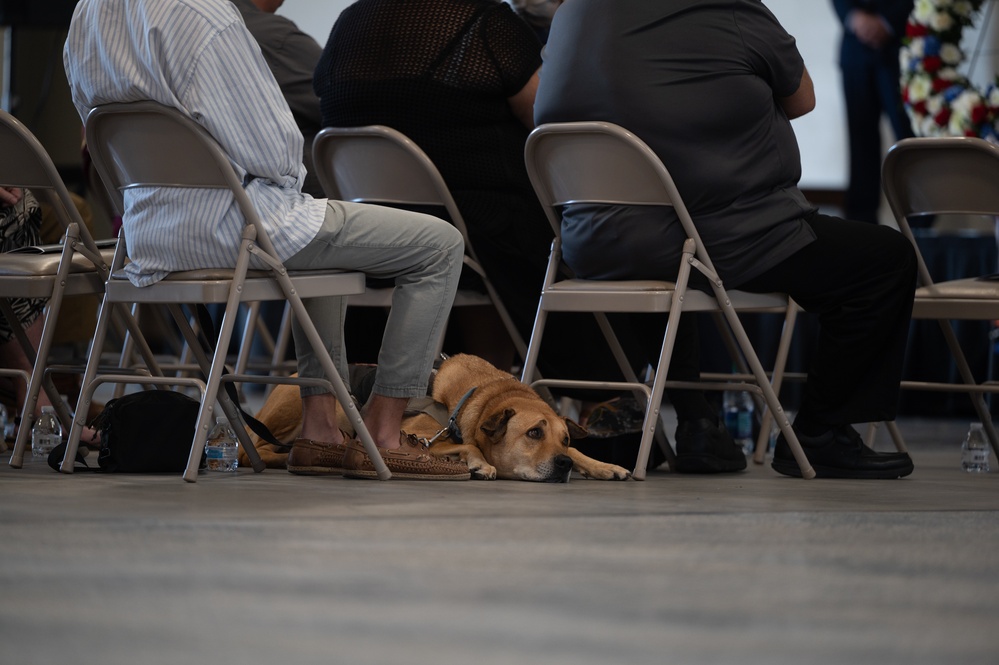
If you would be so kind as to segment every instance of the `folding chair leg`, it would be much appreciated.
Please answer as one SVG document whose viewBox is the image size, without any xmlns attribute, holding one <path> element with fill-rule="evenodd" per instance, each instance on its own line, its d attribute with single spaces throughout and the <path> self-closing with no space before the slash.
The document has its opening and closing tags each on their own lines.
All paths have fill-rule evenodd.
<svg viewBox="0 0 999 665">
<path fill-rule="evenodd" d="M 231 338 L 233 322 L 224 320 L 215 354 L 211 360 L 207 357 L 193 328 L 188 323 L 179 305 L 169 305 L 168 309 L 177 323 L 189 349 L 206 376 L 214 378 L 216 368 L 215 363 L 221 356 L 221 368 L 218 372 L 218 382 L 215 386 L 215 400 L 208 399 L 212 386 L 211 379 L 206 385 L 198 420 L 195 436 L 184 477 L 189 482 L 195 482 L 202 453 L 209 433 L 214 424 L 214 404 L 217 402 L 231 424 L 235 425 L 241 421 L 239 410 L 224 390 L 220 390 L 222 385 L 221 377 L 225 362 L 228 343 L 223 348 L 222 341 L 223 337 Z M 234 426 L 233 429 L 250 462 L 251 468 L 258 473 L 262 472 L 266 467 L 243 427 Z M 195 452 L 197 440 L 202 433 L 204 437 L 199 450 Z M 202 416 L 207 410 L 205 422 L 202 422 Z"/>
<path fill-rule="evenodd" d="M 951 325 L 948 320 L 939 320 L 940 326 L 963 381 L 968 385 L 977 385 L 977 384 Z M 981 423 L 994 453 L 999 457 L 999 436 L 993 423 L 989 410 L 981 393 L 969 393 L 969 397 Z"/>
<path fill-rule="evenodd" d="M 23 458 L 28 446 L 35 409 L 40 391 L 44 389 L 60 420 L 64 427 L 71 422 L 71 415 L 50 378 L 45 373 L 48 358 L 54 336 L 70 266 L 71 242 L 74 238 L 78 241 L 80 235 L 73 224 L 67 233 L 59 269 L 55 279 L 53 289 L 43 313 L 43 327 L 37 351 L 33 346 L 24 330 L 17 322 L 16 318 L 9 318 L 13 314 L 8 301 L 4 300 L 4 315 L 8 318 L 13 333 L 33 368 L 28 382 L 26 398 L 21 413 L 21 423 L 19 427 L 13 451 L 9 464 L 15 468 L 22 468 Z"/>
<path fill-rule="evenodd" d="M 771 382 L 775 394 L 779 395 L 781 389 L 799 308 L 794 302 L 789 300 L 781 335 L 778 346 Z M 770 437 L 773 426 L 773 417 L 769 408 L 764 408 L 761 420 L 760 432 L 753 455 L 753 462 L 757 464 L 763 464 L 766 453 L 769 447 Z"/>
<path fill-rule="evenodd" d="M 815 478 L 815 472 L 806 457 L 771 384 L 747 336 L 739 318 L 723 289 L 719 280 L 711 282 L 718 301 L 724 304 L 722 311 L 750 367 L 769 409 L 777 419 L 778 425 L 801 471 L 803 479 Z"/>
</svg>

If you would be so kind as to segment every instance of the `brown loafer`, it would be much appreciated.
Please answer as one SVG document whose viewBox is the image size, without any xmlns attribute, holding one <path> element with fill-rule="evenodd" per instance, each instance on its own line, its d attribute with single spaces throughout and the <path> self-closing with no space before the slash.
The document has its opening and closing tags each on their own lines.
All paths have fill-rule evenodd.
<svg viewBox="0 0 999 665">
<path fill-rule="evenodd" d="M 400 432 L 400 448 L 394 449 L 377 448 L 393 478 L 432 480 L 469 480 L 471 476 L 466 463 L 432 456 L 414 435 Z M 377 478 L 377 474 L 371 461 L 360 441 L 354 439 L 347 443 L 344 461 L 343 477 L 362 478 Z"/>
<path fill-rule="evenodd" d="M 298 438 L 293 442 L 293 446 L 287 458 L 287 468 L 289 472 L 299 475 L 341 475 L 343 471 L 346 446 L 342 443 L 325 442 L 302 438 Z M 345 441 L 350 439 L 344 434 Z"/>
</svg>

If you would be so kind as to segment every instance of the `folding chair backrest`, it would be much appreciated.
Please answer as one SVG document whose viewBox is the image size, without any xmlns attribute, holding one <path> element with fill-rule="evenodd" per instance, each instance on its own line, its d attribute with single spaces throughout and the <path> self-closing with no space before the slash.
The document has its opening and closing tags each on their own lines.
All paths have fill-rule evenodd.
<svg viewBox="0 0 999 665">
<path fill-rule="evenodd" d="M 942 137 L 938 138 L 913 138 L 901 140 L 888 151 L 883 166 L 883 179 L 886 196 L 896 218 L 925 214 L 999 215 L 999 148 L 982 139 L 970 137 Z"/>
<path fill-rule="evenodd" d="M 398 205 L 443 207 L 468 244 L 467 231 L 462 217 L 446 184 L 435 165 L 419 146 L 399 131 L 389 127 L 377 126 L 324 128 L 317 136 L 312 147 L 316 172 L 324 191 L 334 199 L 363 203 Z"/>
<path fill-rule="evenodd" d="M 656 154 L 638 137 L 617 125 L 604 122 L 571 122 L 542 125 L 529 136 L 525 149 L 527 170 L 556 235 L 560 234 L 560 206 L 575 203 L 594 203 L 616 205 L 641 205 L 672 206 L 688 236 L 695 241 L 698 259 L 713 271 L 712 266 L 687 210 L 668 171 Z"/>
<path fill-rule="evenodd" d="M 5 111 L 0 110 L 0 180 L 0 186 L 16 187 L 29 189 L 41 200 L 55 207 L 58 219 L 65 225 L 76 221 L 80 229 L 81 239 L 91 239 L 87 229 L 65 185 L 47 152 L 34 135 L 17 119 Z"/>
<path fill-rule="evenodd" d="M 256 211 L 224 152 L 214 139 L 199 125 L 176 110 L 154 102 L 104 104 L 91 111 L 86 120 L 87 143 L 95 166 L 99 172 L 118 214 L 124 213 L 124 189 L 141 186 L 230 189 L 247 223 L 257 227 L 258 239 L 266 250 L 271 251 L 269 241 L 263 238 Z"/>
</svg>

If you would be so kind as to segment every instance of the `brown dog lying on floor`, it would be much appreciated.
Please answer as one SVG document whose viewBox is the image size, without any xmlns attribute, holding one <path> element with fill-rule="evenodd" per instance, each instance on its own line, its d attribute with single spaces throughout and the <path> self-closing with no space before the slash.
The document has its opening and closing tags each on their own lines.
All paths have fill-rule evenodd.
<svg viewBox="0 0 999 665">
<path fill-rule="evenodd" d="M 433 455 L 457 457 L 466 462 L 474 478 L 491 480 L 496 478 L 554 482 L 566 482 L 572 469 L 584 477 L 606 480 L 630 479 L 630 472 L 622 467 L 592 459 L 571 447 L 571 440 L 586 437 L 586 430 L 574 422 L 559 416 L 533 389 L 477 356 L 459 354 L 442 362 L 433 380 L 432 395 L 454 422 L 452 428 L 434 440 L 429 450 Z M 296 386 L 278 385 L 255 417 L 265 423 L 279 441 L 293 441 L 301 430 L 301 401 Z M 418 413 L 404 419 L 403 430 L 430 441 L 443 428 L 437 419 L 425 413 Z M 280 450 L 253 437 L 254 442 L 263 460 L 271 467 L 284 467 L 287 450 Z M 349 433 L 352 429 L 342 414 L 338 413 L 339 426 Z"/>
</svg>

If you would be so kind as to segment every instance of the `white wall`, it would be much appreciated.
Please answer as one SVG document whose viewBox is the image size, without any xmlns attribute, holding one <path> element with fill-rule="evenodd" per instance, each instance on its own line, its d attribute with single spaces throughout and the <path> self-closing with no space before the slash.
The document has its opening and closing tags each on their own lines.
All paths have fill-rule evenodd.
<svg viewBox="0 0 999 665">
<path fill-rule="evenodd" d="M 801 186 L 805 188 L 838 189 L 845 187 L 846 178 L 845 151 L 845 126 L 840 89 L 840 74 L 836 63 L 839 34 L 839 25 L 829 0 L 766 0 L 766 4 L 795 38 L 815 84 L 817 101 L 817 110 L 793 122 L 801 150 L 803 171 Z M 341 10 L 350 4 L 350 0 L 287 0 L 278 12 L 293 20 L 321 44 L 325 44 L 330 28 Z"/>
</svg>

